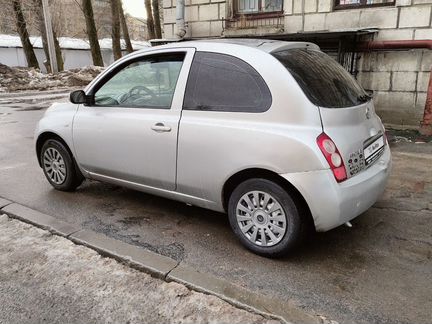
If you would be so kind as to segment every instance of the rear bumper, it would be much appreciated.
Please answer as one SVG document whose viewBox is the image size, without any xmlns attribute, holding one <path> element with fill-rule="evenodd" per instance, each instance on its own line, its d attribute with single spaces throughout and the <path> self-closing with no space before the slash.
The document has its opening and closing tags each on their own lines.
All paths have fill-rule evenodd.
<svg viewBox="0 0 432 324">
<path fill-rule="evenodd" d="M 317 231 L 327 231 L 345 223 L 363 213 L 373 205 L 384 191 L 391 169 L 391 155 L 389 147 L 387 145 L 383 154 L 371 167 L 355 176 L 341 183 L 337 183 L 330 169 L 307 172 L 286 174 L 281 175 L 297 188 L 303 196 L 308 204 L 312 214 Z"/>
</svg>

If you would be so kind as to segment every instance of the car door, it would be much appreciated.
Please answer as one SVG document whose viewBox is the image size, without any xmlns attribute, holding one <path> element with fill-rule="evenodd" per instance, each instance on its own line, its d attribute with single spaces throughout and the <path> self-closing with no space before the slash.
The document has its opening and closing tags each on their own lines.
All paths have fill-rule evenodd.
<svg viewBox="0 0 432 324">
<path fill-rule="evenodd" d="M 88 89 L 87 93 L 92 99 L 92 105 L 81 105 L 76 113 L 73 124 L 73 136 L 75 153 L 80 166 L 96 179 L 103 177 L 107 180 L 111 178 L 168 190 L 175 190 L 176 180 L 177 136 L 185 86 L 189 69 L 195 49 L 176 49 L 160 51 L 154 50 L 144 54 L 137 54 L 115 65 L 111 68 Z"/>
</svg>

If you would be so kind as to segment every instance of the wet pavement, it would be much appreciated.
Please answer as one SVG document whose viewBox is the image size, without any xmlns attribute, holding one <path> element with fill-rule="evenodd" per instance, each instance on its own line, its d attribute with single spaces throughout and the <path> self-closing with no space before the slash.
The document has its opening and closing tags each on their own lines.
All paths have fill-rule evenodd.
<svg viewBox="0 0 432 324">
<path fill-rule="evenodd" d="M 312 313 L 342 322 L 371 323 L 430 323 L 432 316 L 432 174 L 432 143 L 415 143 L 415 138 L 396 133 L 399 137 L 392 146 L 394 166 L 388 187 L 384 195 L 374 207 L 353 221 L 353 228 L 341 227 L 326 233 L 319 233 L 311 237 L 306 244 L 291 256 L 280 260 L 269 260 L 246 251 L 238 242 L 232 233 L 225 215 L 112 185 L 87 180 L 75 193 L 57 192 L 50 187 L 36 161 L 33 143 L 33 129 L 51 100 L 59 100 L 42 96 L 30 105 L 20 106 L 19 100 L 12 103 L 0 102 L 0 196 L 33 208 L 66 221 L 168 256 L 202 272 L 217 275 L 254 291 L 283 300 L 290 301 Z M 33 105 L 34 109 L 22 109 Z"/>
</svg>

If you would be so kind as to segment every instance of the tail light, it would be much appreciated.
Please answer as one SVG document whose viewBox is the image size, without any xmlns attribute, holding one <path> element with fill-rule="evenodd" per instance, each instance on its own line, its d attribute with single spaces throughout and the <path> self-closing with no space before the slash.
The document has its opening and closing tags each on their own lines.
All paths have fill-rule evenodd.
<svg viewBox="0 0 432 324">
<path fill-rule="evenodd" d="M 347 179 L 346 169 L 341 155 L 338 149 L 335 144 L 327 134 L 323 133 L 317 137 L 317 143 L 319 147 L 327 161 L 332 171 L 337 182 L 341 182 Z"/>
</svg>

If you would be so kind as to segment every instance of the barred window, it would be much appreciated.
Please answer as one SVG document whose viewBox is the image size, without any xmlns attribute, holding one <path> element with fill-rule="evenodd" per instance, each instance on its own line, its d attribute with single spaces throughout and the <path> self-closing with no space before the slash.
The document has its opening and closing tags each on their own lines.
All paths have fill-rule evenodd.
<svg viewBox="0 0 432 324">
<path fill-rule="evenodd" d="M 235 0 L 234 3 L 236 6 L 236 13 L 241 14 L 266 13 L 275 12 L 279 12 L 283 10 L 282 4 L 282 0 Z"/>
<path fill-rule="evenodd" d="M 393 5 L 395 4 L 395 0 L 335 0 L 335 9 L 356 8 L 368 7 L 379 6 L 384 6 Z"/>
</svg>

